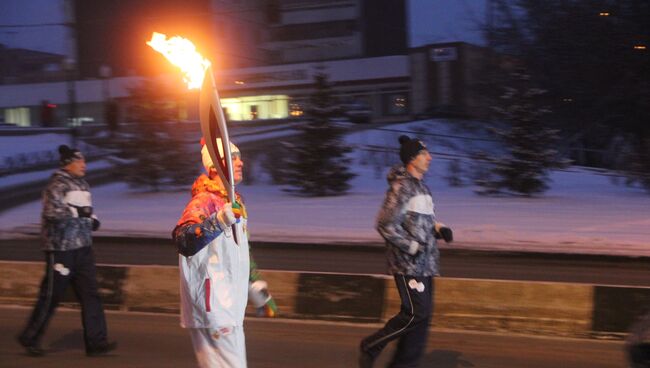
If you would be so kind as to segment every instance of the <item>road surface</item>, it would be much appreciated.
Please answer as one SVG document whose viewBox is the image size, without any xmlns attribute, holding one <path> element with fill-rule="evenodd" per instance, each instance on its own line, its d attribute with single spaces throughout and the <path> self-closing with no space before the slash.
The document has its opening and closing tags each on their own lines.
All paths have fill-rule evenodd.
<svg viewBox="0 0 650 368">
<path fill-rule="evenodd" d="M 14 339 L 27 317 L 30 309 L 4 306 L 0 308 L 0 367 L 50 367 L 103 368 L 108 367 L 175 368 L 196 366 L 189 336 L 178 324 L 178 316 L 119 312 L 107 312 L 110 337 L 118 341 L 118 349 L 108 356 L 88 358 L 84 355 L 80 313 L 76 310 L 59 310 L 53 319 L 45 338 L 46 356 L 38 358 L 28 357 Z M 467 367 L 496 368 L 625 368 L 623 342 L 558 338 L 432 329 L 421 368 L 463 368 Z M 356 367 L 357 346 L 361 338 L 376 329 L 378 325 L 372 325 L 311 321 L 246 319 L 246 331 L 249 368 L 341 368 Z M 384 368 L 394 347 L 390 345 L 375 366 Z"/>
</svg>

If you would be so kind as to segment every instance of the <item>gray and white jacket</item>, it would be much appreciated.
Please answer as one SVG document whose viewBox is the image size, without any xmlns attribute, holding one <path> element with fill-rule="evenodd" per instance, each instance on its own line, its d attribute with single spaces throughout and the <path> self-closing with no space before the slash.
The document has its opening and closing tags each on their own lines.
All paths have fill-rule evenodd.
<svg viewBox="0 0 650 368">
<path fill-rule="evenodd" d="M 429 189 L 422 181 L 409 174 L 403 165 L 399 165 L 392 168 L 387 177 L 389 185 L 382 208 L 378 214 L 376 228 L 386 242 L 389 273 L 413 276 L 439 276 L 439 253 L 434 235 L 435 229 L 435 216 L 433 200 Z"/>
<path fill-rule="evenodd" d="M 41 231 L 44 251 L 68 251 L 92 245 L 92 239 L 91 235 L 93 223 L 92 218 L 78 216 L 77 207 L 93 206 L 88 183 L 82 178 L 73 176 L 65 170 L 61 169 L 53 173 L 47 186 L 42 194 L 43 206 L 41 218 Z"/>
</svg>

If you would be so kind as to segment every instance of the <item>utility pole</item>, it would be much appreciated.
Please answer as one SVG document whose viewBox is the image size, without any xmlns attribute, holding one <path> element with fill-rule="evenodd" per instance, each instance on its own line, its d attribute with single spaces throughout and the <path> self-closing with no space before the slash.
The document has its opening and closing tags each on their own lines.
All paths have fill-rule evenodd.
<svg viewBox="0 0 650 368">
<path fill-rule="evenodd" d="M 76 40 L 77 34 L 74 7 L 74 0 L 64 0 L 64 5 L 65 22 L 68 32 L 68 54 L 64 62 L 64 67 L 66 72 L 68 104 L 68 120 L 67 124 L 71 129 L 71 143 L 73 147 L 76 147 L 78 131 L 77 130 L 77 123 L 76 88 L 75 81 L 77 77 L 77 53 Z"/>
</svg>

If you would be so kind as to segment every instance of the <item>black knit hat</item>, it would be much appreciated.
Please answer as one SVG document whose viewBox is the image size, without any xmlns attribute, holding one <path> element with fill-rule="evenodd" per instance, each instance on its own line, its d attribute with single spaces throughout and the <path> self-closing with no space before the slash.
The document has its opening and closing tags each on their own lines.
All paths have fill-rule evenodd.
<svg viewBox="0 0 650 368">
<path fill-rule="evenodd" d="M 399 154 L 402 162 L 406 165 L 418 155 L 422 150 L 426 150 L 426 147 L 424 143 L 418 139 L 412 139 L 404 134 L 399 137 L 399 142 L 401 146 Z"/>
<path fill-rule="evenodd" d="M 59 145 L 58 149 L 60 156 L 60 165 L 65 166 L 72 162 L 72 161 L 77 160 L 84 159 L 84 157 L 80 151 L 74 148 L 71 148 L 66 145 Z"/>
</svg>

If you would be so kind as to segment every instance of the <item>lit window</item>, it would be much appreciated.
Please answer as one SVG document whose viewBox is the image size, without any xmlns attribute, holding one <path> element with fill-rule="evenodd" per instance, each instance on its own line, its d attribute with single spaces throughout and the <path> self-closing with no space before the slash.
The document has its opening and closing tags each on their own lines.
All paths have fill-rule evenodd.
<svg viewBox="0 0 650 368">
<path fill-rule="evenodd" d="M 288 95 L 262 95 L 260 96 L 245 96 L 233 98 L 227 98 L 221 99 L 222 107 L 228 111 L 229 121 L 263 120 L 268 119 L 281 119 L 289 117 Z"/>
<path fill-rule="evenodd" d="M 29 108 L 23 107 L 13 108 L 5 109 L 4 114 L 6 123 L 24 127 L 31 126 L 30 115 Z"/>
</svg>

